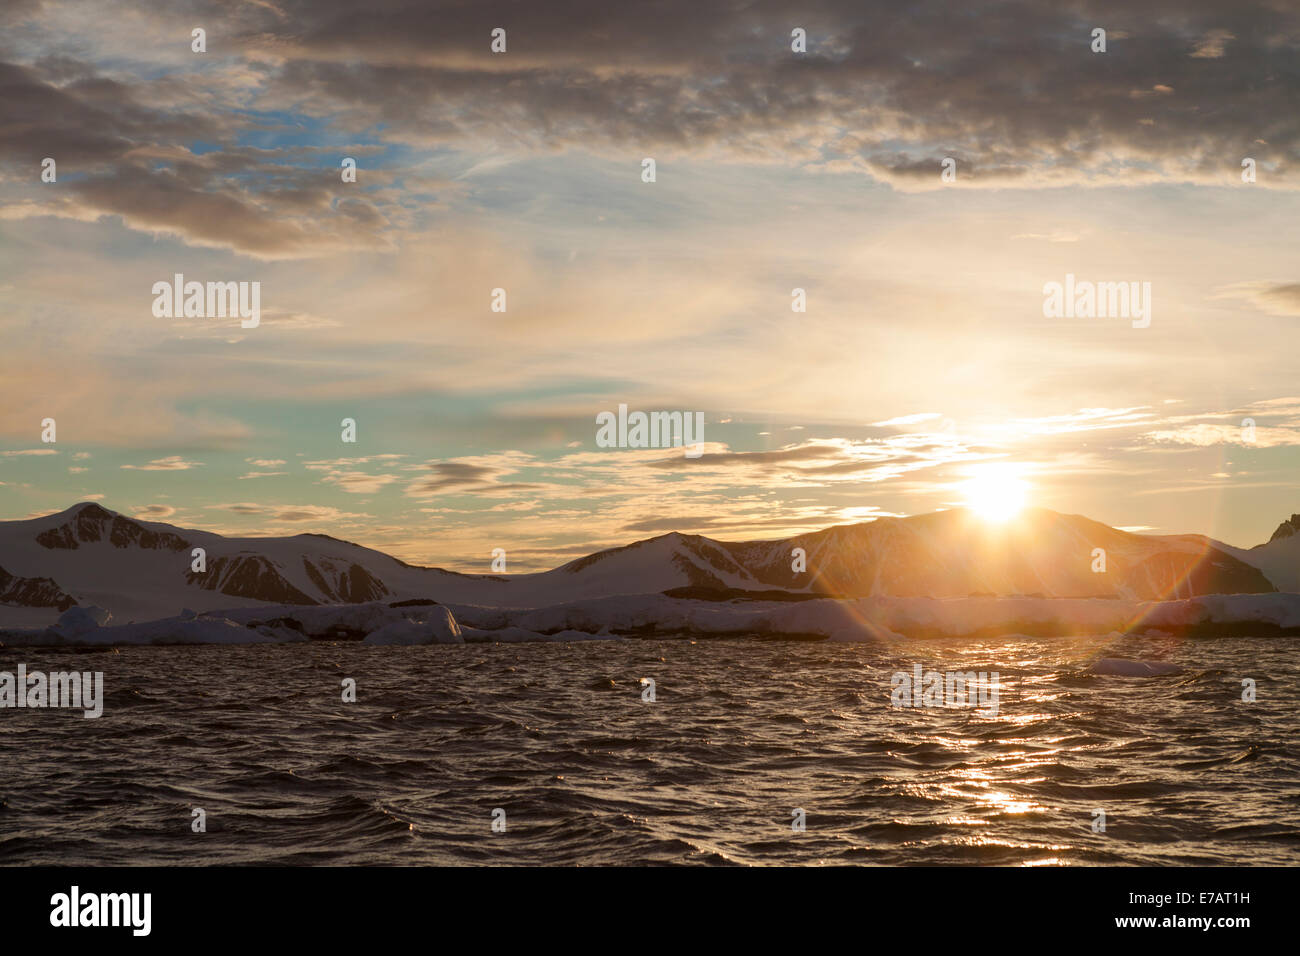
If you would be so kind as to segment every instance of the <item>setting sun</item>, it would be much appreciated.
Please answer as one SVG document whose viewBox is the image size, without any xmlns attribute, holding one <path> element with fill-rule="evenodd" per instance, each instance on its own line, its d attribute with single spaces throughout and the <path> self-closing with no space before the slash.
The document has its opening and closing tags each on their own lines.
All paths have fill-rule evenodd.
<svg viewBox="0 0 1300 956">
<path fill-rule="evenodd" d="M 966 505 L 984 520 L 1001 522 L 1010 519 L 1020 512 L 1025 505 L 1029 487 L 1027 482 L 1022 478 L 1019 466 L 1007 463 L 980 466 L 971 470 L 971 477 L 961 485 Z"/>
</svg>

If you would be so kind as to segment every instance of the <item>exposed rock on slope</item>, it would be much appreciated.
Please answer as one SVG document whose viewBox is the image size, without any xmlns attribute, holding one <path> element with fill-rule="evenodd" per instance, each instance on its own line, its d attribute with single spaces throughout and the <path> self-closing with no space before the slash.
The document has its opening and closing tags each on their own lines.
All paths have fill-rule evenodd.
<svg viewBox="0 0 1300 956">
<path fill-rule="evenodd" d="M 0 604 L 9 604 L 18 606 L 58 608 L 61 612 L 77 604 L 76 600 L 64 592 L 52 578 L 25 578 L 12 575 L 0 567 Z"/>
<path fill-rule="evenodd" d="M 214 590 L 224 594 L 273 603 L 310 605 L 320 603 L 302 592 L 287 581 L 273 561 L 253 553 L 213 558 L 204 572 L 188 571 L 186 577 L 186 583 L 204 590 Z"/>
<path fill-rule="evenodd" d="M 1269 543 L 1291 537 L 1300 532 L 1300 514 L 1293 514 L 1289 519 L 1281 523 L 1271 537 Z"/>
</svg>

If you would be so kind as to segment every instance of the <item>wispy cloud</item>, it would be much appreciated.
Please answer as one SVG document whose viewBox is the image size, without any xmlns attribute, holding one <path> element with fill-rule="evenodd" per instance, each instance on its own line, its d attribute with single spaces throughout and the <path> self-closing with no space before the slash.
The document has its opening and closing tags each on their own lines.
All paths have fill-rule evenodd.
<svg viewBox="0 0 1300 956">
<path fill-rule="evenodd" d="M 182 456 L 176 455 L 153 460 L 143 465 L 124 464 L 119 467 L 125 470 L 154 471 L 183 471 L 202 466 L 202 462 L 185 460 Z"/>
</svg>

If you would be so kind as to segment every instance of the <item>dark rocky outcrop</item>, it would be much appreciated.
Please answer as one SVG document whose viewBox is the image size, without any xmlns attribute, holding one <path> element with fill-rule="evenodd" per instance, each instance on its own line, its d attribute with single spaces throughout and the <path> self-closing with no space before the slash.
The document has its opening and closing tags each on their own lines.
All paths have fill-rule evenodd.
<svg viewBox="0 0 1300 956">
<path fill-rule="evenodd" d="M 1282 522 L 1274 532 L 1270 539 L 1269 543 L 1286 538 L 1288 538 L 1300 532 L 1300 514 L 1294 514 L 1287 520 Z"/>
<path fill-rule="evenodd" d="M 78 604 L 77 600 L 66 593 L 52 578 L 38 577 L 21 577 L 11 574 L 0 567 L 0 603 L 28 607 L 51 607 L 63 611 Z"/>
<path fill-rule="evenodd" d="M 239 554 L 213 558 L 205 572 L 189 571 L 186 576 L 187 584 L 229 595 L 280 604 L 314 605 L 318 602 L 291 584 L 270 560 L 258 554 Z"/>
<path fill-rule="evenodd" d="M 324 595 L 341 603 L 364 603 L 388 596 L 391 592 L 385 584 L 359 564 L 338 562 L 324 558 L 310 559 L 305 556 L 302 559 L 305 571 L 314 586 Z"/>
<path fill-rule="evenodd" d="M 1136 598 L 1144 600 L 1162 600 L 1183 599 L 1209 594 L 1243 594 L 1276 592 L 1275 588 L 1260 570 L 1215 549 L 1210 549 L 1206 553 L 1162 552 L 1136 564 L 1126 571 L 1122 580 Z"/>
</svg>

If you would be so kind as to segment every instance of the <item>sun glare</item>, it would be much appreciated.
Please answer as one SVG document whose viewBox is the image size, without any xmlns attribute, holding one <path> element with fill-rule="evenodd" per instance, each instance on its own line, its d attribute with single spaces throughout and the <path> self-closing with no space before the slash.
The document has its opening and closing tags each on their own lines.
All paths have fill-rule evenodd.
<svg viewBox="0 0 1300 956">
<path fill-rule="evenodd" d="M 961 485 L 967 507 L 986 521 L 1000 522 L 1008 520 L 1018 514 L 1025 506 L 1029 485 L 1021 476 L 1021 468 L 1009 462 L 979 466 L 970 470 L 971 477 Z"/>
</svg>

